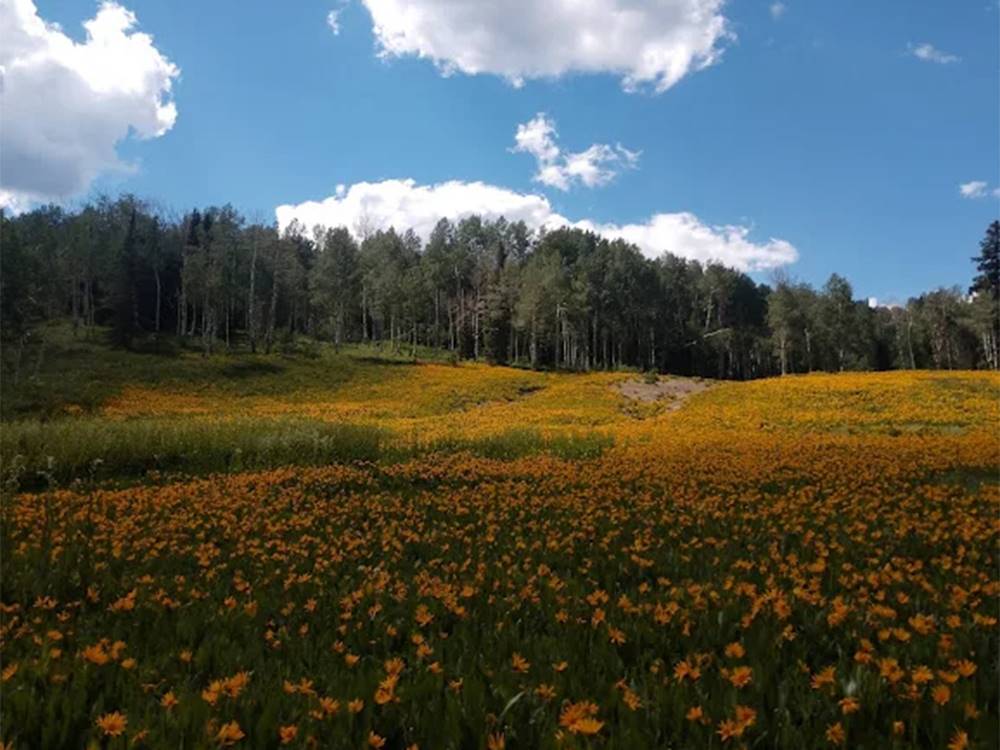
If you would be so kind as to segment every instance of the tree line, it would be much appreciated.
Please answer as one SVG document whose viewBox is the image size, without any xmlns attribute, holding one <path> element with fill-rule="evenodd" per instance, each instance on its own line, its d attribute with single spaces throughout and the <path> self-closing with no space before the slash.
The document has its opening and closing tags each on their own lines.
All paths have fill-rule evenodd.
<svg viewBox="0 0 1000 750">
<path fill-rule="evenodd" d="M 417 347 L 435 347 L 460 358 L 533 367 L 584 370 L 628 367 L 687 375 L 740 379 L 819 370 L 1000 368 L 1000 221 L 991 223 L 974 259 L 976 274 L 969 289 L 939 288 L 892 307 L 874 307 L 855 299 L 849 281 L 834 273 L 820 290 L 778 275 L 767 285 L 724 265 L 685 260 L 667 252 L 652 261 L 631 244 L 569 227 L 534 233 L 524 223 L 473 216 L 456 221 L 440 220 L 425 244 L 412 230 L 306 227 L 294 222 L 280 232 L 275 224 L 248 220 L 229 204 L 174 216 L 133 196 L 97 199 L 72 212 L 52 205 L 11 217 L 0 212 L 0 320 L 5 363 L 19 373 L 24 350 L 38 344 L 44 322 L 69 318 L 75 333 L 109 325 L 114 343 L 124 347 L 172 336 L 197 344 L 206 355 L 239 347 L 269 353 L 304 335 L 334 343 L 369 342 L 416 355 Z"/>
</svg>

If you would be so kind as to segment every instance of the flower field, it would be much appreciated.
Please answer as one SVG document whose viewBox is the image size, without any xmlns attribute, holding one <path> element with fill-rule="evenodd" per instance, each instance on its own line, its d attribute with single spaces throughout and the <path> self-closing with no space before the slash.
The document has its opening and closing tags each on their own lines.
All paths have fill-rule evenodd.
<svg viewBox="0 0 1000 750">
<path fill-rule="evenodd" d="M 544 453 L 503 461 L 451 450 L 406 458 L 172 478 L 151 476 L 139 483 L 62 485 L 3 498 L 2 738 L 5 748 L 619 748 L 992 748 L 998 735 L 1000 484 L 997 479 L 1000 378 L 976 373 L 818 375 L 714 386 L 676 409 L 626 403 L 611 386 L 623 375 L 547 375 L 494 368 L 427 366 L 352 391 L 231 399 L 222 394 L 133 387 L 108 400 L 99 419 L 111 425 L 142 419 L 215 421 L 299 417 L 377 425 L 401 440 L 479 437 L 525 423 L 547 434 L 596 430 L 612 442 L 600 455 L 572 460 Z"/>
</svg>

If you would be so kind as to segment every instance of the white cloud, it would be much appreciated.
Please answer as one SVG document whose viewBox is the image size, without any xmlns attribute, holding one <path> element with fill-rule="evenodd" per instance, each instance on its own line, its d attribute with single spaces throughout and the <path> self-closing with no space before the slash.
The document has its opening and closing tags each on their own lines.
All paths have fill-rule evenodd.
<svg viewBox="0 0 1000 750">
<path fill-rule="evenodd" d="M 434 185 L 419 185 L 412 179 L 357 183 L 324 200 L 276 207 L 276 217 L 282 230 L 297 218 L 308 230 L 318 224 L 331 227 L 344 225 L 359 235 L 366 229 L 395 227 L 400 231 L 411 228 L 426 241 L 438 219 L 445 217 L 455 220 L 474 214 L 493 219 L 503 216 L 511 221 L 522 220 L 532 229 L 572 226 L 634 243 L 649 257 L 658 257 L 664 250 L 688 259 L 720 262 L 742 270 L 764 270 L 792 263 L 799 257 L 796 249 L 787 241 L 772 238 L 762 243 L 749 239 L 750 228 L 735 225 L 713 226 L 704 223 L 689 212 L 655 214 L 645 223 L 619 225 L 588 220 L 572 221 L 553 211 L 548 199 L 541 195 L 520 193 L 481 182 L 450 181 Z"/>
<path fill-rule="evenodd" d="M 960 61 L 960 57 L 943 51 L 936 48 L 930 43 L 922 43 L 917 45 L 909 44 L 908 48 L 911 54 L 918 59 L 939 64 L 945 64 L 956 63 Z"/>
<path fill-rule="evenodd" d="M 329 27 L 334 35 L 339 35 L 340 31 L 339 20 L 341 9 L 333 9 L 327 14 L 326 21 Z"/>
<path fill-rule="evenodd" d="M 431 60 L 445 73 L 496 74 L 519 86 L 524 79 L 554 77 L 569 73 L 609 73 L 621 76 L 624 88 L 629 91 L 649 87 L 661 93 L 689 74 L 719 61 L 725 43 L 734 38 L 721 11 L 725 0 L 659 0 L 650 3 L 631 0 L 588 0 L 582 3 L 559 0 L 363 0 L 372 17 L 375 35 L 383 56 L 413 55 Z"/>
<path fill-rule="evenodd" d="M 515 136 L 515 145 L 510 151 L 531 154 L 536 160 L 538 170 L 533 179 L 543 184 L 567 191 L 575 182 L 592 188 L 608 183 L 616 176 L 620 167 L 636 167 L 641 152 L 628 150 L 620 145 L 594 144 L 582 152 L 564 153 L 556 143 L 557 133 L 554 122 L 543 113 L 539 113 L 535 118 L 518 126 Z"/>
<path fill-rule="evenodd" d="M 975 180 L 965 183 L 959 185 L 959 190 L 962 197 L 970 199 L 975 199 L 985 197 L 987 192 L 987 183 L 984 181 Z"/>
<path fill-rule="evenodd" d="M 787 9 L 785 3 L 778 1 L 779 2 L 774 2 L 768 7 L 772 18 L 776 20 L 783 16 Z"/>
<path fill-rule="evenodd" d="M 82 44 L 72 40 L 57 26 L 41 19 L 32 0 L 1 0 L 0 5 L 0 79 L 3 95 L 3 126 L 0 135 L 0 177 L 7 200 L 23 204 L 31 201 L 60 200 L 85 190 L 99 173 L 129 168 L 118 160 L 116 144 L 131 134 L 144 138 L 160 137 L 174 125 L 178 113 L 170 97 L 172 82 L 180 70 L 157 50 L 150 35 L 133 30 L 137 20 L 132 12 L 112 2 L 103 2 L 94 18 L 85 22 L 86 39 Z"/>
</svg>

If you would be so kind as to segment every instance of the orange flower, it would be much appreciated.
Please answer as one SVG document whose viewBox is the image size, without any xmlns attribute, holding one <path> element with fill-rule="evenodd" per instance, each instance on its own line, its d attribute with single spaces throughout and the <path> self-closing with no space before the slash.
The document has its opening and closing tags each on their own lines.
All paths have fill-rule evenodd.
<svg viewBox="0 0 1000 750">
<path fill-rule="evenodd" d="M 514 671 L 521 673 L 526 673 L 530 668 L 530 662 L 528 661 L 518 653 L 514 652 L 512 656 L 512 664 Z"/>
<path fill-rule="evenodd" d="M 249 682 L 250 676 L 248 672 L 243 671 L 223 681 L 222 686 L 222 691 L 230 697 L 236 699 Z"/>
<path fill-rule="evenodd" d="M 924 684 L 933 680 L 933 672 L 926 665 L 919 665 L 913 669 L 911 673 L 911 679 L 914 684 Z"/>
<path fill-rule="evenodd" d="M 935 703 L 939 705 L 943 705 L 949 702 L 951 695 L 950 689 L 947 685 L 939 684 L 932 689 L 932 697 Z"/>
<path fill-rule="evenodd" d="M 576 703 L 568 703 L 563 709 L 560 715 L 559 724 L 574 734 L 592 735 L 598 733 L 604 724 L 595 718 L 598 712 L 598 707 L 594 703 L 586 701 Z"/>
<path fill-rule="evenodd" d="M 487 738 L 487 750 L 505 750 L 505 736 L 501 733 L 496 734 L 490 734 Z"/>
<path fill-rule="evenodd" d="M 555 697 L 556 691 L 552 685 L 543 683 L 536 688 L 536 693 L 542 700 L 547 702 Z"/>
<path fill-rule="evenodd" d="M 723 676 L 733 685 L 738 688 L 743 688 L 752 681 L 753 673 L 751 668 L 747 666 L 739 666 L 731 670 L 722 670 Z"/>
<path fill-rule="evenodd" d="M 114 712 L 105 714 L 96 720 L 96 724 L 103 732 L 105 736 L 116 737 L 124 733 L 127 725 L 127 720 L 126 716 L 119 712 Z"/>
<path fill-rule="evenodd" d="M 675 664 L 674 672 L 675 678 L 679 682 L 686 678 L 690 679 L 692 682 L 697 681 L 700 677 L 700 671 L 698 667 L 694 666 L 686 659 Z"/>
<path fill-rule="evenodd" d="M 216 741 L 223 746 L 229 746 L 234 744 L 246 736 L 236 721 L 232 721 L 222 725 L 216 735 Z"/>
<path fill-rule="evenodd" d="M 103 665 L 111 661 L 111 656 L 106 652 L 101 644 L 97 644 L 87 647 L 83 650 L 82 655 L 85 660 L 97 665 Z"/>
<path fill-rule="evenodd" d="M 860 708 L 860 703 L 855 697 L 845 697 L 839 701 L 839 705 L 844 716 L 857 712 Z"/>
<path fill-rule="evenodd" d="M 294 741 L 298 734 L 298 726 L 294 724 L 279 727 L 279 736 L 281 744 L 286 745 Z"/>
<path fill-rule="evenodd" d="M 630 689 L 626 689 L 623 694 L 623 701 L 630 710 L 635 711 L 639 709 L 642 705 L 641 700 L 637 694 Z"/>
<path fill-rule="evenodd" d="M 725 647 L 725 654 L 727 658 L 739 659 L 744 657 L 745 653 L 745 649 L 741 643 L 737 642 L 732 642 Z"/>
<path fill-rule="evenodd" d="M 701 706 L 693 706 L 687 711 L 686 716 L 687 721 L 698 721 L 702 719 L 704 715 L 703 710 Z"/>
<path fill-rule="evenodd" d="M 959 674 L 963 677 L 968 678 L 975 674 L 977 670 L 977 665 L 969 660 L 961 660 L 956 664 L 956 668 Z"/>
<path fill-rule="evenodd" d="M 746 729 L 740 723 L 734 720 L 724 720 L 718 725 L 717 733 L 720 737 L 723 743 L 727 742 L 731 739 L 741 737 Z"/>
<path fill-rule="evenodd" d="M 320 709 L 325 716 L 333 716 L 338 712 L 340 705 L 339 701 L 336 700 L 329 697 L 322 697 L 318 700 Z"/>
<path fill-rule="evenodd" d="M 359 713 L 363 710 L 364 706 L 364 700 L 359 698 L 353 700 L 348 703 L 348 708 L 351 713 L 355 714 Z"/>
<path fill-rule="evenodd" d="M 812 677 L 811 682 L 811 687 L 814 689 L 820 689 L 826 686 L 834 685 L 835 681 L 835 666 L 828 666 Z"/>
<path fill-rule="evenodd" d="M 966 750 L 969 746 L 969 741 L 967 733 L 961 730 L 957 730 L 947 746 L 947 750 Z"/>
<path fill-rule="evenodd" d="M 161 706 L 168 711 L 178 704 L 178 701 L 175 695 L 172 691 L 169 691 L 163 695 L 160 702 Z"/>
<path fill-rule="evenodd" d="M 368 746 L 372 748 L 378 749 L 383 748 L 386 743 L 385 739 L 373 731 L 371 731 L 368 738 Z"/>
<path fill-rule="evenodd" d="M 740 705 L 735 706 L 736 721 L 744 727 L 747 728 L 754 725 L 756 721 L 757 712 L 752 708 Z"/>
<path fill-rule="evenodd" d="M 837 745 L 843 745 L 846 739 L 846 734 L 841 723 L 837 722 L 827 728 L 825 735 L 826 739 L 832 744 Z"/>
</svg>

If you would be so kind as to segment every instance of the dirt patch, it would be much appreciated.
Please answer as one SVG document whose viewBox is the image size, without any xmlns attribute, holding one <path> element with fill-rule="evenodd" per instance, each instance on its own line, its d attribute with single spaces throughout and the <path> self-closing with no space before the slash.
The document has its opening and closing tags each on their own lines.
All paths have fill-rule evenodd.
<svg viewBox="0 0 1000 750">
<path fill-rule="evenodd" d="M 696 393 L 706 390 L 711 387 L 711 383 L 705 381 L 683 378 L 666 378 L 653 383 L 635 380 L 625 381 L 617 384 L 618 391 L 627 398 L 645 403 L 664 401 L 668 402 L 668 410 L 678 409 L 687 398 Z"/>
</svg>

